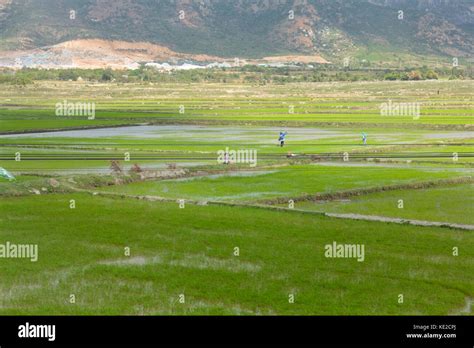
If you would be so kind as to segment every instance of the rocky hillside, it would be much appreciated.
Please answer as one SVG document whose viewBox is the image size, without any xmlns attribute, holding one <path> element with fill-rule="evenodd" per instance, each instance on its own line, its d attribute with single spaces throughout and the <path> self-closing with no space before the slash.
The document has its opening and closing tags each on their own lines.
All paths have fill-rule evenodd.
<svg viewBox="0 0 474 348">
<path fill-rule="evenodd" d="M 138 42 L 148 42 L 166 47 L 177 52 L 226 57 L 261 57 L 274 55 L 305 54 L 319 55 L 332 62 L 348 55 L 407 54 L 466 57 L 471 56 L 474 51 L 474 0 L 232 0 L 0 0 L 0 50 L 28 50 L 78 39 L 99 39 Z"/>
</svg>

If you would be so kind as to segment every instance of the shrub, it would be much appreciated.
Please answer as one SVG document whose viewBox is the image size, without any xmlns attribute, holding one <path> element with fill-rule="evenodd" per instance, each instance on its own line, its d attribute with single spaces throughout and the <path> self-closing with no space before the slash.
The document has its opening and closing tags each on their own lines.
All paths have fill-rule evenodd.
<svg viewBox="0 0 474 348">
<path fill-rule="evenodd" d="M 413 71 L 411 71 L 408 75 L 410 80 L 422 80 L 422 77 L 420 72 L 415 70 Z"/>
<path fill-rule="evenodd" d="M 428 70 L 425 76 L 426 79 L 431 80 L 437 80 L 438 78 L 438 74 L 432 70 Z"/>
</svg>

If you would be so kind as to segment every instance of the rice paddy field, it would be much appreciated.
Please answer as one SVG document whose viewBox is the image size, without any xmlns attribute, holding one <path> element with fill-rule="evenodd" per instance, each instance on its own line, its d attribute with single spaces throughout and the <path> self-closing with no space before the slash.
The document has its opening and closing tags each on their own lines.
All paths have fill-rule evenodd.
<svg viewBox="0 0 474 348">
<path fill-rule="evenodd" d="M 473 81 L 436 81 L 321 83 L 275 85 L 227 84 L 131 84 L 40 81 L 26 87 L 6 86 L 0 90 L 0 166 L 15 176 L 15 180 L 0 178 L 0 243 L 37 245 L 38 259 L 3 257 L 0 249 L 0 314 L 51 315 L 188 315 L 471 315 L 474 295 L 474 154 Z M 94 115 L 57 115 L 58 104 L 94 104 Z M 335 244 L 363 247 L 363 254 L 328 256 L 327 247 Z M 381 109 L 394 105 L 419 107 L 419 114 L 408 108 L 383 115 Z M 284 147 L 278 146 L 279 131 L 287 131 Z M 224 152 L 231 160 L 221 161 Z"/>
</svg>

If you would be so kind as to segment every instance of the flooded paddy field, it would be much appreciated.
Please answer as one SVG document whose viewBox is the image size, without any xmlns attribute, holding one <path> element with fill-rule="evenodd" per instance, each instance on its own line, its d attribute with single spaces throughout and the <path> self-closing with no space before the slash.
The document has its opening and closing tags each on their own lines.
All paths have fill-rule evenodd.
<svg viewBox="0 0 474 348">
<path fill-rule="evenodd" d="M 38 264 L 1 262 L 0 314 L 204 314 L 407 315 L 414 314 L 439 315 L 460 313 L 474 293 L 474 238 L 470 230 L 458 228 L 456 224 L 472 225 L 473 207 L 474 147 L 472 81 L 400 82 L 315 83 L 262 86 L 210 84 L 134 84 L 40 83 L 23 88 L 9 86 L 0 91 L 0 166 L 15 176 L 15 180 L 0 179 L 1 240 L 28 240 L 39 245 L 41 252 Z M 324 256 L 324 245 L 335 242 L 365 244 L 367 252 L 363 262 L 334 262 Z M 54 105 L 64 100 L 96 102 L 95 119 L 55 116 Z M 419 117 L 381 116 L 380 106 L 389 101 L 422 103 Z M 74 307 L 65 304 L 72 288 L 79 292 L 81 298 Z M 393 224 L 394 218 L 420 220 L 426 225 Z M 344 218 L 357 215 L 378 217 L 372 221 Z M 402 307 L 395 302 L 399 293 L 404 293 L 406 301 Z M 177 304 L 176 297 L 186 292 L 186 305 Z M 132 257 L 123 257 L 124 246 L 131 247 Z M 460 247 L 460 257 L 452 257 L 452 246 Z M 280 132 L 286 132 L 284 147 L 278 142 Z M 288 304 L 288 293 L 297 297 L 296 304 Z M 436 222 L 455 224 L 449 227 L 430 224 Z M 240 257 L 233 255 L 234 247 L 240 247 Z M 60 261 L 53 255 L 66 255 Z"/>
</svg>

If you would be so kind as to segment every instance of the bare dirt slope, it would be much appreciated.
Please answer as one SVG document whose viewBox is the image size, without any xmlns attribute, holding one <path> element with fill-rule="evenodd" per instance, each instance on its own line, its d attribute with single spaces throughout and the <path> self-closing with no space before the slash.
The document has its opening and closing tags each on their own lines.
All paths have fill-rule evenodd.
<svg viewBox="0 0 474 348">
<path fill-rule="evenodd" d="M 235 61 L 215 56 L 202 54 L 192 54 L 176 52 L 167 47 L 147 42 L 133 42 L 96 39 L 80 39 L 63 42 L 56 45 L 30 50 L 8 51 L 0 52 L 0 66 L 20 68 L 24 66 L 30 67 L 61 68 L 75 67 L 80 68 L 111 68 L 115 69 L 134 68 L 138 67 L 140 62 L 167 62 L 176 63 L 186 61 L 190 61 L 203 64 L 207 63 L 228 61 L 232 65 Z M 312 55 L 299 55 L 266 57 L 260 60 L 249 60 L 248 64 L 287 62 L 301 63 L 328 63 L 320 55 Z"/>
</svg>

